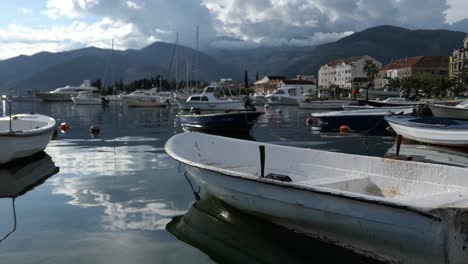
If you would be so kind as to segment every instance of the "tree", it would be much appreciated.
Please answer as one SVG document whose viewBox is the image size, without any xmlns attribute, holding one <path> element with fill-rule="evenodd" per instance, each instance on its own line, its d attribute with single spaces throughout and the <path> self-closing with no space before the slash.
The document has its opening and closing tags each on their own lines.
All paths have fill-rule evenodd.
<svg viewBox="0 0 468 264">
<path fill-rule="evenodd" d="M 369 84 L 366 88 L 366 101 L 368 101 L 368 92 L 369 88 L 374 86 L 373 82 L 379 71 L 378 67 L 373 61 L 368 59 L 369 60 L 365 60 L 365 63 L 363 67 L 363 71 L 365 72 L 368 79 L 370 83 Z"/>
<path fill-rule="evenodd" d="M 249 88 L 249 82 L 247 70 L 245 70 L 244 77 L 244 87 L 245 89 Z"/>
</svg>

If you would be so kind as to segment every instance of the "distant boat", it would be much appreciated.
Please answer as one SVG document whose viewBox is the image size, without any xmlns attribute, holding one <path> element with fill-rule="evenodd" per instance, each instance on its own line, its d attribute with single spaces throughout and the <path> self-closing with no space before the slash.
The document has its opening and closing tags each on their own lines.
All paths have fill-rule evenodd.
<svg viewBox="0 0 468 264">
<path fill-rule="evenodd" d="M 249 133 L 249 132 L 257 120 L 264 112 L 248 111 L 234 111 L 232 112 L 203 114 L 199 113 L 179 114 L 181 124 L 184 130 L 193 131 L 202 131 L 220 133 Z"/>
<path fill-rule="evenodd" d="M 377 107 L 366 105 L 343 105 L 343 110 L 347 111 L 356 110 L 366 110 L 385 111 L 389 111 L 395 113 L 401 112 L 402 111 L 406 111 L 413 107 L 411 106 L 388 106 Z"/>
<path fill-rule="evenodd" d="M 347 100 L 314 100 L 309 98 L 307 99 L 299 102 L 299 108 L 302 109 L 312 109 L 341 110 L 345 106 L 355 103 L 355 101 Z"/>
<path fill-rule="evenodd" d="M 371 100 L 367 101 L 363 100 L 358 100 L 359 104 L 364 105 L 368 105 L 376 107 L 381 107 L 402 106 L 414 106 L 424 104 L 424 102 L 414 101 L 409 101 L 402 97 L 392 97 L 384 100 Z"/>
<path fill-rule="evenodd" d="M 122 97 L 124 102 L 130 107 L 163 107 L 167 105 L 167 102 L 163 100 L 162 99 L 157 93 L 156 89 L 152 89 L 148 90 L 137 90 L 127 95 L 123 95 Z"/>
<path fill-rule="evenodd" d="M 468 196 L 468 169 L 442 165 L 396 160 L 275 145 L 196 133 L 182 133 L 174 136 L 166 142 L 165 150 L 174 159 L 184 164 L 187 172 L 201 189 L 200 196 L 204 199 L 213 196 L 238 209 L 266 220 L 328 242 L 389 263 L 468 263 L 468 252 L 464 251 L 466 234 L 468 228 L 466 200 Z"/>
<path fill-rule="evenodd" d="M 267 103 L 266 95 L 262 93 L 256 93 L 254 94 L 250 97 L 253 101 L 255 105 L 263 105 Z"/>
<path fill-rule="evenodd" d="M 8 116 L 0 118 L 0 144 L 1 148 L 0 155 L 0 164 L 6 163 L 16 159 L 22 158 L 33 155 L 45 149 L 51 139 L 55 129 L 56 121 L 52 118 L 44 115 L 34 114 L 18 114 L 11 116 L 11 129 L 10 126 L 10 117 Z"/>
<path fill-rule="evenodd" d="M 442 118 L 426 117 L 395 116 L 390 116 L 385 118 L 397 134 L 402 136 L 405 138 L 421 142 L 438 145 L 455 146 L 468 147 L 468 121 Z"/>
<path fill-rule="evenodd" d="M 452 106 L 437 104 L 430 104 L 429 106 L 432 112 L 435 117 L 446 118 L 461 119 L 468 120 L 468 100 L 466 100 L 454 106 Z"/>
<path fill-rule="evenodd" d="M 73 96 L 77 96 L 79 92 L 84 91 L 98 92 L 100 90 L 96 87 L 92 87 L 90 82 L 91 81 L 88 80 L 84 81 L 84 83 L 79 86 L 68 86 L 60 88 L 58 88 L 52 91 L 48 92 L 36 93 L 36 96 L 42 100 L 43 101 L 71 101 L 71 97 Z"/>
<path fill-rule="evenodd" d="M 300 101 L 303 101 L 307 98 L 302 94 L 304 93 L 303 89 L 298 88 L 294 86 L 282 86 L 276 90 L 271 94 L 266 95 L 265 98 L 266 99 L 268 104 L 273 105 L 298 105 Z"/>
<path fill-rule="evenodd" d="M 81 91 L 83 92 L 79 92 L 77 96 L 72 96 L 72 100 L 74 104 L 79 105 L 101 105 L 108 102 L 104 97 L 99 96 L 93 92 L 89 91 Z"/>
<path fill-rule="evenodd" d="M 326 112 L 312 113 L 312 123 L 311 127 L 313 130 L 325 132 L 333 132 L 340 131 L 340 126 L 348 126 L 351 132 L 363 132 L 377 134 L 388 133 L 386 130 L 388 124 L 384 119 L 385 116 L 393 114 L 408 114 L 413 112 L 413 108 L 411 107 L 401 108 L 390 110 L 386 108 L 381 109 L 377 108 L 373 109 L 364 109 L 358 110 L 338 111 Z"/>
<path fill-rule="evenodd" d="M 180 99 L 176 100 L 176 102 L 181 110 L 189 110 L 193 108 L 198 109 L 202 111 L 209 110 L 219 111 L 230 110 L 247 110 L 251 109 L 246 100 L 224 99 L 222 97 L 222 86 L 210 85 L 204 89 L 203 93 L 191 95 L 187 100 Z"/>
</svg>

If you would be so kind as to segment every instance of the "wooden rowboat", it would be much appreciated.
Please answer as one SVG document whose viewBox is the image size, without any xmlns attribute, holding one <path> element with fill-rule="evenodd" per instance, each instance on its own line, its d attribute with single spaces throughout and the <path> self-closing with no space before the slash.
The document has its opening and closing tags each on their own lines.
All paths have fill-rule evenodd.
<svg viewBox="0 0 468 264">
<path fill-rule="evenodd" d="M 383 261 L 403 263 L 468 263 L 468 169 L 448 166 L 336 153 L 253 142 L 196 133 L 184 133 L 172 137 L 165 145 L 165 150 L 170 156 L 186 165 L 187 171 L 201 188 L 203 198 L 207 193 L 239 209 L 267 220 Z"/>
</svg>

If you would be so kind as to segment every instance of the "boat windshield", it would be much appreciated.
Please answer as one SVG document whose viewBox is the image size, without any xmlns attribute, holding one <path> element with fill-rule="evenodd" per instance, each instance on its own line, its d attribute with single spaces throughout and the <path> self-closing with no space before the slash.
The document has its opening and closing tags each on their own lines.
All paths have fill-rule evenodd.
<svg viewBox="0 0 468 264">
<path fill-rule="evenodd" d="M 200 97 L 198 96 L 194 96 L 190 97 L 189 101 L 200 101 Z"/>
</svg>

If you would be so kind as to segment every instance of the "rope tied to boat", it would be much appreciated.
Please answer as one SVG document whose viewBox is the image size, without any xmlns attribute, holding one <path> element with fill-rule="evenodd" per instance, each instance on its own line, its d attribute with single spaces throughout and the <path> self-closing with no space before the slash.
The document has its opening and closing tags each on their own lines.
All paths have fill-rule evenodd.
<svg viewBox="0 0 468 264">
<path fill-rule="evenodd" d="M 185 177 L 188 182 L 196 200 L 199 201 L 201 199 L 200 194 L 200 186 L 198 186 L 198 191 L 195 191 L 195 190 L 192 183 L 188 177 L 188 172 L 186 171 L 185 170 L 184 175 Z"/>
</svg>

